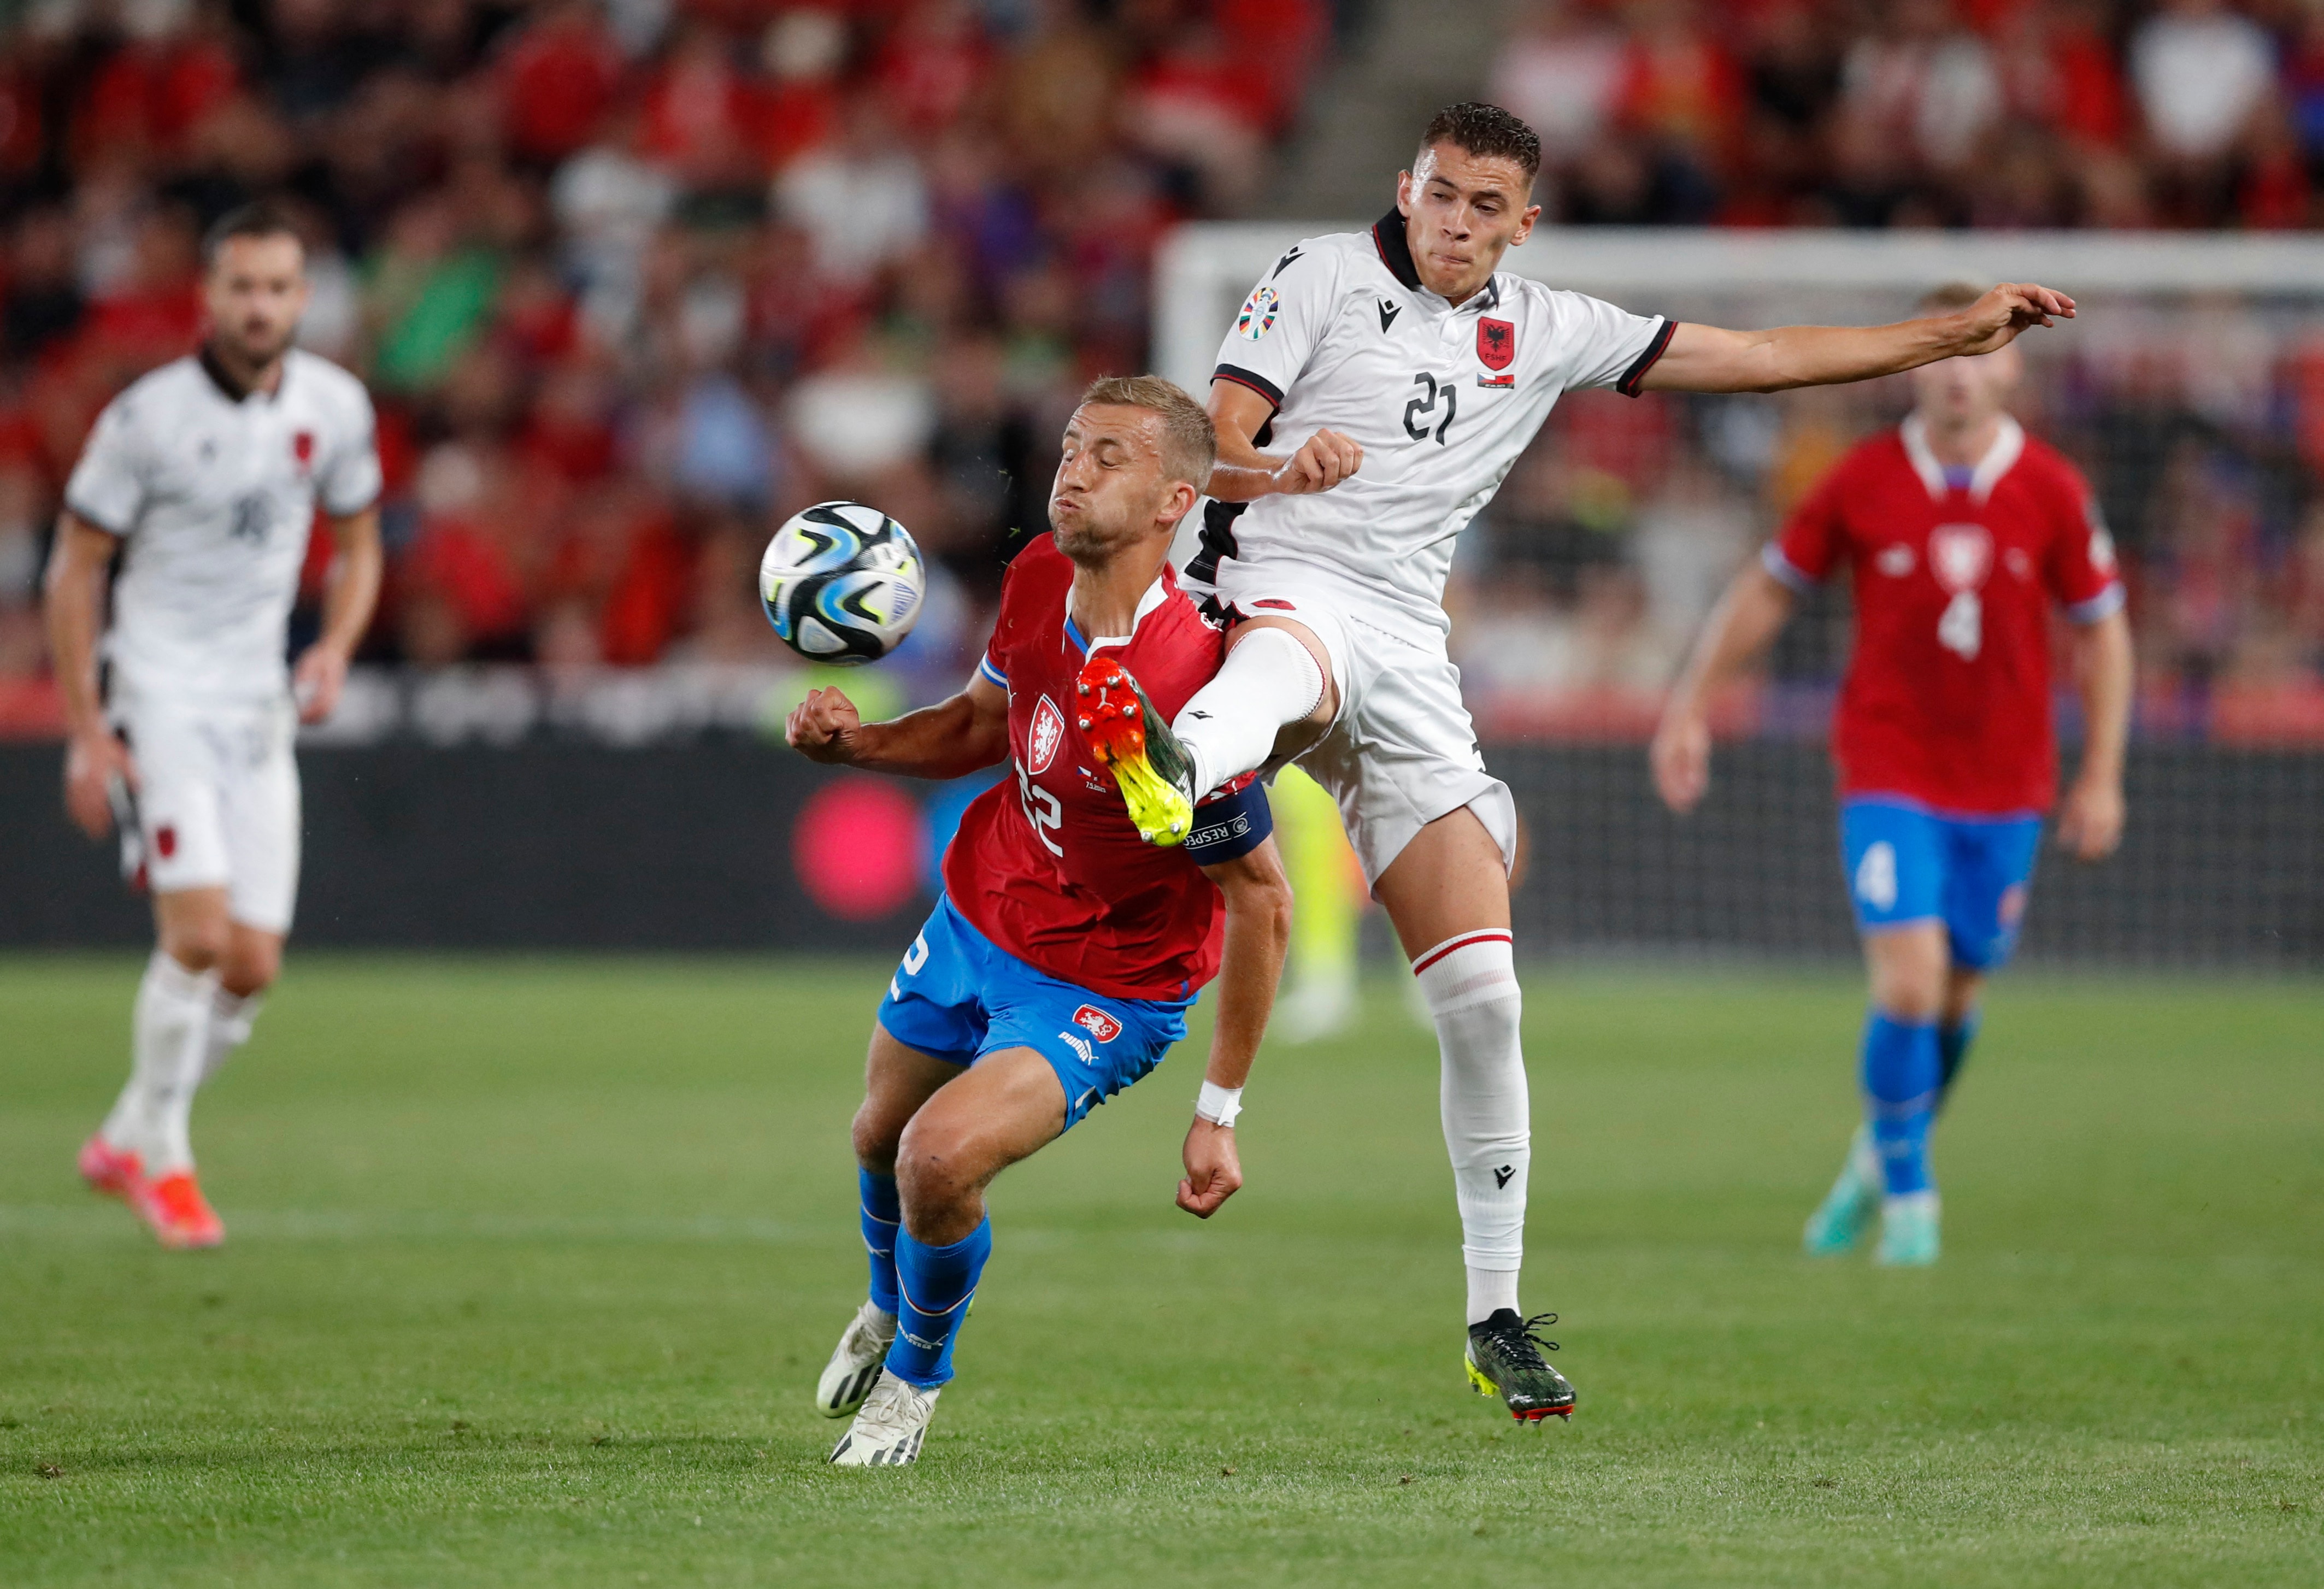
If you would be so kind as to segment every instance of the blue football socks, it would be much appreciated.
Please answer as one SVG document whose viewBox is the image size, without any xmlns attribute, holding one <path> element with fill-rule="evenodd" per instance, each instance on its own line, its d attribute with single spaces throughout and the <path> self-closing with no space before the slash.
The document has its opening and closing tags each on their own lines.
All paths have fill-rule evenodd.
<svg viewBox="0 0 2324 1589">
<path fill-rule="evenodd" d="M 958 1330 L 991 1249 L 991 1229 L 988 1215 L 967 1237 L 948 1246 L 923 1244 L 899 1225 L 895 1235 L 896 1267 L 902 1297 L 899 1331 L 886 1360 L 887 1372 L 923 1390 L 941 1386 L 953 1377 L 952 1354 Z"/>
<path fill-rule="evenodd" d="M 1937 1109 L 1941 1110 L 1968 1053 L 1978 1034 L 1981 1016 L 1973 1010 L 1958 1026 L 1940 1026 L 1938 1036 L 1940 1067 L 1938 1086 Z"/>
<path fill-rule="evenodd" d="M 881 1175 L 859 1167 L 860 1214 L 861 1226 L 869 1262 L 869 1297 L 882 1310 L 893 1316 L 899 1309 L 897 1263 L 894 1249 L 900 1228 L 900 1206 L 897 1182 L 893 1175 Z"/>
<path fill-rule="evenodd" d="M 1886 1193 L 1893 1197 L 1928 1190 L 1932 1185 L 1927 1161 L 1928 1137 L 1937 1099 L 1941 1071 L 1938 1030 L 1934 1023 L 1906 1023 L 1875 1010 L 1867 1021 L 1862 1045 L 1862 1082 L 1868 1118 L 1883 1165 Z"/>
</svg>

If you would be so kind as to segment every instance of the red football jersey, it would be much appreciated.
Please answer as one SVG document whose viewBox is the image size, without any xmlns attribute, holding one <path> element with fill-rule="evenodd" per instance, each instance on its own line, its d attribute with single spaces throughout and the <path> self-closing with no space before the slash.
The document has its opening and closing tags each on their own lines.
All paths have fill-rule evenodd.
<svg viewBox="0 0 2324 1589">
<path fill-rule="evenodd" d="M 2120 608 L 2123 598 L 2110 540 L 2086 480 L 2062 456 L 2006 418 L 1995 446 L 1972 470 L 1947 472 L 1927 448 L 1916 419 L 1857 446 L 1795 512 L 1765 557 L 1769 571 L 1798 589 L 1823 580 L 1843 560 L 1851 565 L 1858 636 L 1835 716 L 1833 747 L 1842 796 L 1895 794 L 1942 811 L 1978 815 L 2042 812 L 2052 801 L 2056 775 L 2047 612 L 2054 600 L 2077 622 L 2094 622 Z"/>
<path fill-rule="evenodd" d="M 1114 788 L 1099 771 L 1074 716 L 1076 679 L 1091 646 L 1113 649 L 1167 722 L 1216 673 L 1224 655 L 1224 635 L 1203 617 L 1167 567 L 1140 603 L 1130 637 L 1085 638 L 1066 614 L 1074 567 L 1046 535 L 1017 556 L 1005 579 L 996 627 L 981 670 L 1008 689 L 1011 775 L 970 805 L 945 859 L 945 890 L 958 911 L 996 945 L 1049 975 L 1111 997 L 1185 998 L 1216 975 L 1224 924 L 1220 892 L 1182 848 L 1152 846 L 1140 840 Z"/>
</svg>

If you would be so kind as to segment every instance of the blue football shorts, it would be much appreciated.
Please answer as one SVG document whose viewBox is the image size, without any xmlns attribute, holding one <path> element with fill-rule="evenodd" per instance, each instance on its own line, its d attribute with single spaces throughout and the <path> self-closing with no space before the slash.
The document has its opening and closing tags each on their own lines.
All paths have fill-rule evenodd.
<svg viewBox="0 0 2324 1589">
<path fill-rule="evenodd" d="M 1144 1000 L 1107 997 L 1047 975 L 996 946 L 968 921 L 943 897 L 905 955 L 877 1014 L 880 1025 L 903 1045 L 946 1063 L 967 1067 L 987 1054 L 1017 1048 L 1031 1048 L 1047 1060 L 1065 1090 L 1067 1130 L 1099 1104 L 1150 1072 L 1186 1031 L 1185 1013 L 1194 1000 Z"/>
<path fill-rule="evenodd" d="M 1877 796 L 1847 799 L 1841 808 L 1842 859 L 1859 930 L 1868 934 L 1930 919 L 1944 923 L 1954 964 L 1980 972 L 1997 969 L 2013 953 L 2024 916 L 2043 823 L 2038 815 L 1947 816 L 1904 799 Z"/>
</svg>

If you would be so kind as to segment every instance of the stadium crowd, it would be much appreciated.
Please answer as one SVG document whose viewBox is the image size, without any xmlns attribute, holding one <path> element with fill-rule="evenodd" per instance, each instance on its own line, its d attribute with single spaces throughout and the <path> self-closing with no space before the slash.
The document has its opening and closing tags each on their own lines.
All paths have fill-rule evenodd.
<svg viewBox="0 0 2324 1589">
<path fill-rule="evenodd" d="M 907 663 L 948 683 L 995 587 L 993 548 L 1010 526 L 1038 522 L 1062 415 L 1092 374 L 1145 365 L 1150 255 L 1181 217 L 1252 213 L 1334 42 L 1371 5 L 1266 0 L 33 0 L 5 23 L 0 72 L 0 692 L 45 668 L 34 588 L 62 474 L 109 393 L 195 336 L 200 228 L 245 197 L 283 195 L 305 219 L 317 291 L 304 340 L 364 374 L 380 401 L 391 578 L 370 661 L 534 661 L 553 672 L 664 661 L 782 661 L 747 593 L 772 519 L 819 497 L 862 496 L 907 522 L 945 571 Z M 1480 84 L 1542 130 L 1551 216 L 1570 225 L 2311 226 L 2324 192 L 2324 3 L 2066 0 L 1569 1 L 1516 7 L 1514 29 Z M 2324 680 L 2324 341 L 2224 299 L 2136 356 L 2100 349 L 2042 365 L 2034 412 L 2095 470 L 2125 549 L 2150 666 L 2174 688 L 2238 679 Z M 1482 688 L 1655 688 L 1729 564 L 1891 394 L 1751 404 L 1583 399 L 1565 405 L 1471 540 L 1464 646 Z"/>
<path fill-rule="evenodd" d="M 1536 126 L 1548 154 L 1545 203 L 1569 224 L 1883 226 L 2314 227 L 2324 217 L 2324 6 L 2304 0 L 1746 0 L 1719 6 L 1680 0 L 1535 0 L 1500 52 L 1489 86 L 1496 98 Z"/>
</svg>

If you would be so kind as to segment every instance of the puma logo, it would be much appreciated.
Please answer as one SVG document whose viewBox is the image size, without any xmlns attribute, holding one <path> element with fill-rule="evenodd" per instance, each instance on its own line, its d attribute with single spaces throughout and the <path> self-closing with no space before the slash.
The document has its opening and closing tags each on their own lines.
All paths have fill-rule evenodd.
<svg viewBox="0 0 2324 1589">
<path fill-rule="evenodd" d="M 1504 1189 L 1515 1174 L 1515 1167 L 1506 1165 L 1496 1169 L 1493 1172 L 1495 1178 L 1497 1189 Z"/>
</svg>

